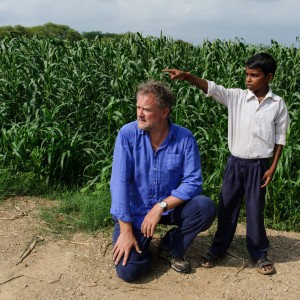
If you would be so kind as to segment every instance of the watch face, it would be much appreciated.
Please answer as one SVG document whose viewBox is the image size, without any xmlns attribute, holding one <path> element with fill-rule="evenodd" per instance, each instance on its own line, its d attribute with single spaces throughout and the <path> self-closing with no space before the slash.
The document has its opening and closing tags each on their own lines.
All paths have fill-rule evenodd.
<svg viewBox="0 0 300 300">
<path fill-rule="evenodd" d="M 168 210 L 167 209 L 167 203 L 163 201 L 159 203 L 159 205 L 162 209 L 163 208 L 164 211 Z"/>
</svg>

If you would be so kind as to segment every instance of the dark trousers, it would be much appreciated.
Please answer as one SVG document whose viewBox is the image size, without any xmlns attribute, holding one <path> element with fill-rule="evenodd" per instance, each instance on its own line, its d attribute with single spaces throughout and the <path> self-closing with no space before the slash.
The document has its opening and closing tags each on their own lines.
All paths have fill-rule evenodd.
<svg viewBox="0 0 300 300">
<path fill-rule="evenodd" d="M 218 218 L 218 225 L 210 252 L 218 256 L 222 255 L 226 252 L 230 245 L 234 236 L 237 224 L 242 201 L 245 195 L 245 201 L 247 218 L 246 235 L 246 245 L 251 259 L 256 260 L 262 257 L 266 256 L 269 244 L 266 234 L 264 223 L 264 212 L 266 188 L 261 188 L 263 176 L 268 167 L 268 159 L 242 159 L 230 156 L 227 161 L 221 191 Z"/>
<path fill-rule="evenodd" d="M 177 207 L 167 215 L 163 215 L 159 224 L 176 225 L 176 227 L 167 232 L 166 236 L 163 238 L 163 242 L 170 250 L 173 257 L 179 258 L 183 258 L 186 251 L 192 242 L 200 232 L 207 230 L 210 227 L 214 220 L 216 215 L 216 208 L 212 200 L 205 196 L 201 195 L 195 197 L 188 201 Z M 135 236 L 142 251 L 141 255 L 132 249 L 128 260 L 126 266 L 122 266 L 122 259 L 116 267 L 116 272 L 120 278 L 128 282 L 133 281 L 149 271 L 151 266 L 151 254 L 149 249 L 151 238 L 145 238 L 141 233 L 141 229 L 133 228 Z M 113 236 L 113 244 L 115 244 L 120 234 L 120 229 L 119 224 L 117 221 L 115 224 Z"/>
</svg>

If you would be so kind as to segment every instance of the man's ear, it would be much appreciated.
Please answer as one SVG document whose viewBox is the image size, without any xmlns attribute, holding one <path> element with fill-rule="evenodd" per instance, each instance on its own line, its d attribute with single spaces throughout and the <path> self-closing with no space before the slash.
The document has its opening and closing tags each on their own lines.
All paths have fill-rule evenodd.
<svg viewBox="0 0 300 300">
<path fill-rule="evenodd" d="M 267 76 L 268 82 L 271 82 L 273 80 L 274 76 L 272 73 L 269 73 Z"/>
<path fill-rule="evenodd" d="M 163 117 L 167 118 L 169 116 L 170 110 L 168 107 L 165 107 L 162 111 L 162 113 Z"/>
</svg>

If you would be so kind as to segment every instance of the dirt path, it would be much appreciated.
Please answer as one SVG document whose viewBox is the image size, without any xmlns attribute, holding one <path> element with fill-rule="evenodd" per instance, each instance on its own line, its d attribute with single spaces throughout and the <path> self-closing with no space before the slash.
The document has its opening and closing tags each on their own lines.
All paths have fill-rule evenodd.
<svg viewBox="0 0 300 300">
<path fill-rule="evenodd" d="M 65 299 L 142 299 L 192 299 L 300 299 L 300 233 L 282 232 L 268 230 L 268 234 L 272 248 L 269 254 L 276 263 L 277 274 L 270 276 L 264 276 L 259 274 L 252 268 L 247 260 L 247 253 L 245 249 L 244 226 L 239 226 L 228 255 L 220 266 L 210 269 L 205 269 L 199 266 L 200 255 L 205 252 L 211 239 L 210 233 L 201 234 L 194 242 L 187 255 L 193 268 L 193 273 L 185 275 L 179 274 L 169 268 L 168 264 L 155 256 L 153 269 L 149 275 L 141 280 L 132 284 L 124 283 L 116 277 L 111 258 L 111 247 L 110 236 L 100 233 L 93 235 L 82 233 L 73 235 L 70 239 L 59 239 L 43 230 L 47 226 L 39 217 L 39 207 L 50 203 L 45 200 L 34 198 L 13 198 L 0 203 L 0 300 Z M 20 257 L 31 241 L 32 251 L 22 259 Z M 159 240 L 154 238 L 152 245 L 154 253 Z"/>
</svg>

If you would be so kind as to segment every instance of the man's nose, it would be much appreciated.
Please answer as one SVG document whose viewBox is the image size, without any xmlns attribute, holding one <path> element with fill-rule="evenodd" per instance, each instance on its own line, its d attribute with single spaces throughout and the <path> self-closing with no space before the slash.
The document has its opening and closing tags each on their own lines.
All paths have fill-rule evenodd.
<svg viewBox="0 0 300 300">
<path fill-rule="evenodd" d="M 143 114 L 143 110 L 141 109 L 137 109 L 137 114 L 138 116 L 142 116 Z"/>
</svg>

